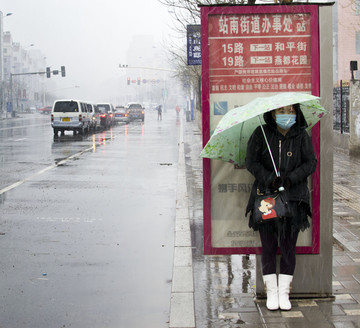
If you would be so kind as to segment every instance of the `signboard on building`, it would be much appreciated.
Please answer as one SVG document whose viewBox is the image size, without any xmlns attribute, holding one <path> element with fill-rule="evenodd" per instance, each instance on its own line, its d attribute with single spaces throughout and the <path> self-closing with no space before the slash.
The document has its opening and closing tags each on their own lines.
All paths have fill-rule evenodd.
<svg viewBox="0 0 360 328">
<path fill-rule="evenodd" d="M 201 25 L 187 25 L 187 64 L 190 65 L 201 65 Z"/>
<path fill-rule="evenodd" d="M 203 144 L 206 144 L 216 126 L 223 116 L 233 108 L 241 106 L 260 96 L 268 96 L 281 92 L 302 92 L 319 95 L 318 11 L 316 6 L 304 5 L 281 6 L 277 5 L 265 5 L 261 6 L 206 6 L 201 8 L 202 38 L 201 42 L 202 46 Z M 245 216 L 245 210 L 253 181 L 252 175 L 243 167 L 239 167 L 217 160 L 204 159 L 204 254 L 214 254 L 261 253 L 259 235 L 248 227 L 248 220 Z M 304 253 L 315 253 L 319 251 L 319 169 L 313 174 L 312 195 L 313 217 L 311 229 L 299 236 L 297 252 Z M 314 147 L 317 157 L 319 153 L 319 129 L 315 126 L 312 131 Z"/>
</svg>

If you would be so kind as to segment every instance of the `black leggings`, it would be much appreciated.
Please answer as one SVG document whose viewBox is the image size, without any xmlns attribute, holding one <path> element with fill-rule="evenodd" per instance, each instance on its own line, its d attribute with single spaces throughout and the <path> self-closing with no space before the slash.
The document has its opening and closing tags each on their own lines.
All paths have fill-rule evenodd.
<svg viewBox="0 0 360 328">
<path fill-rule="evenodd" d="M 280 274 L 293 275 L 294 273 L 296 262 L 296 258 L 295 249 L 298 236 L 299 230 L 295 231 L 291 231 L 291 225 L 285 225 L 284 229 L 285 229 L 284 233 L 280 235 L 280 249 L 281 253 L 280 268 Z M 261 226 L 259 229 L 262 246 L 262 259 L 261 257 L 263 275 L 272 274 L 276 273 L 276 255 L 278 244 L 278 233 L 273 231 L 269 231 L 269 229 L 264 229 L 263 230 Z"/>
</svg>

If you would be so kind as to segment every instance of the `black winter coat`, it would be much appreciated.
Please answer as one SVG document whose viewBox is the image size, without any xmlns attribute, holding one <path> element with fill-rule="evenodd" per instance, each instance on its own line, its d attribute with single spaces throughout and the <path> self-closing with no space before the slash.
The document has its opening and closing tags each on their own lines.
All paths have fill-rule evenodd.
<svg viewBox="0 0 360 328">
<path fill-rule="evenodd" d="M 291 222 L 298 229 L 303 230 L 309 226 L 307 216 L 311 216 L 311 212 L 309 202 L 309 191 L 307 185 L 307 178 L 315 171 L 317 163 L 312 144 L 311 139 L 305 129 L 307 125 L 301 110 L 297 110 L 297 114 L 296 122 L 284 137 L 277 129 L 276 123 L 270 112 L 264 114 L 264 119 L 266 123 L 263 127 L 268 141 L 271 148 L 274 160 L 281 177 L 288 178 L 290 182 L 290 186 L 285 192 L 286 197 L 290 205 L 293 215 Z M 250 212 L 249 226 L 257 231 L 259 227 L 255 225 L 252 218 L 252 214 L 257 188 L 261 191 L 272 189 L 272 182 L 276 176 L 266 143 L 260 125 L 253 133 L 249 140 L 247 147 L 247 152 L 245 164 L 249 172 L 256 178 L 250 195 L 246 211 L 246 215 Z"/>
</svg>

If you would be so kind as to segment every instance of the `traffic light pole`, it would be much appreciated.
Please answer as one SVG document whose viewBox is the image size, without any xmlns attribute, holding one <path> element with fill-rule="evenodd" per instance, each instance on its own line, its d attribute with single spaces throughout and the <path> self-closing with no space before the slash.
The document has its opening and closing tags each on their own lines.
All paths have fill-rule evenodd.
<svg viewBox="0 0 360 328">
<path fill-rule="evenodd" d="M 155 70 L 162 71 L 173 72 L 177 72 L 177 70 L 162 68 L 151 67 L 141 66 L 133 66 L 123 65 L 119 64 L 119 68 L 136 69 L 142 69 Z"/>
<path fill-rule="evenodd" d="M 6 119 L 8 114 L 8 112 L 12 112 L 13 112 L 13 76 L 30 75 L 42 75 L 46 74 L 49 79 L 51 76 L 51 71 L 49 66 L 48 68 L 47 66 L 46 71 L 35 72 L 21 73 L 10 73 L 10 107 L 11 105 L 10 111 L 9 111 L 7 107 L 6 114 Z M 61 66 L 61 73 L 62 77 L 65 77 L 65 66 Z M 53 69 L 52 74 L 56 75 L 60 72 L 58 70 L 54 70 Z"/>
<path fill-rule="evenodd" d="M 11 108 L 10 112 L 13 112 L 13 81 L 13 76 L 28 75 L 39 75 L 47 73 L 45 72 L 30 72 L 26 73 L 10 73 L 10 104 Z M 8 117 L 8 113 L 9 111 L 7 107 L 6 112 L 6 118 Z"/>
<path fill-rule="evenodd" d="M 168 72 L 178 72 L 177 70 L 164 68 L 158 67 L 137 66 L 130 66 L 126 64 L 119 64 L 119 68 L 132 69 L 142 69 L 159 71 Z M 164 79 L 164 88 L 162 92 L 162 94 L 164 105 L 166 100 L 165 98 L 167 98 L 166 81 Z M 126 84 L 130 85 L 131 81 L 129 77 Z M 140 81 L 138 78 L 137 83 L 138 81 L 138 85 L 140 85 Z M 165 105 L 164 107 L 164 113 L 165 111 Z"/>
</svg>

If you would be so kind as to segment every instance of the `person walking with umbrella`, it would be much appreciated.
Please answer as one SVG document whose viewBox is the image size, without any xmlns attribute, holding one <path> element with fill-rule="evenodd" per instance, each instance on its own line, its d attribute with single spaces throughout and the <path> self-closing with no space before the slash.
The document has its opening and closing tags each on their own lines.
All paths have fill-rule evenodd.
<svg viewBox="0 0 360 328">
<path fill-rule="evenodd" d="M 246 168 L 255 178 L 246 211 L 246 216 L 249 212 L 249 227 L 259 232 L 262 246 L 262 255 L 261 259 L 263 278 L 266 287 L 267 299 L 266 305 L 269 310 L 291 310 L 291 305 L 289 298 L 290 286 L 293 278 L 296 262 L 295 248 L 299 232 L 310 227 L 308 218 L 311 214 L 309 190 L 307 184 L 307 178 L 315 171 L 317 162 L 311 140 L 306 130 L 308 126 L 298 103 L 281 107 L 263 114 L 265 124 L 256 128 L 248 141 L 245 162 Z M 258 191 L 264 192 L 270 190 L 280 190 L 286 198 L 290 217 L 282 218 L 275 222 L 256 223 L 253 216 L 255 199 Z M 276 254 L 279 242 L 281 253 L 279 278 L 276 273 Z M 273 170 L 275 165 L 278 170 Z"/>
</svg>

